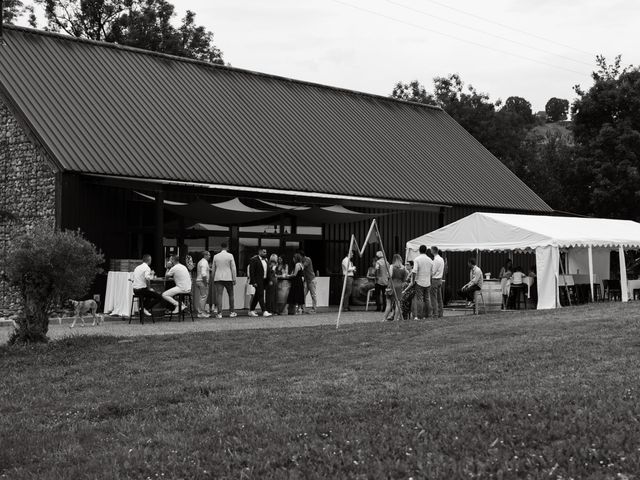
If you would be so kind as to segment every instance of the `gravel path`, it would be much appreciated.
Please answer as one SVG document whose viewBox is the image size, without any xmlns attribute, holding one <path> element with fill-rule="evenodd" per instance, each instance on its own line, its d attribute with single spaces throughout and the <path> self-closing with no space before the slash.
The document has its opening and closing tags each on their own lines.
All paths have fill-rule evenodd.
<svg viewBox="0 0 640 480">
<path fill-rule="evenodd" d="M 58 339 L 71 336 L 86 335 L 111 335 L 119 337 L 174 334 L 213 331 L 239 330 L 273 328 L 287 328 L 306 327 L 324 325 L 335 325 L 338 312 L 326 312 L 313 315 L 289 315 L 266 317 L 250 317 L 245 314 L 234 318 L 225 317 L 221 319 L 201 318 L 196 318 L 194 323 L 189 319 L 181 322 L 162 320 L 152 324 L 150 319 L 140 326 L 136 318 L 130 325 L 127 318 L 105 316 L 104 321 L 100 326 L 91 327 L 91 319 L 85 318 L 86 326 L 82 327 L 79 321 L 73 329 L 69 328 L 71 319 L 65 318 L 60 326 L 55 321 L 51 323 L 48 334 L 51 339 Z M 341 324 L 348 324 L 374 322 L 382 321 L 381 314 L 374 312 L 344 312 L 341 317 Z M 0 343 L 6 343 L 13 328 L 9 326 L 0 328 Z"/>
</svg>

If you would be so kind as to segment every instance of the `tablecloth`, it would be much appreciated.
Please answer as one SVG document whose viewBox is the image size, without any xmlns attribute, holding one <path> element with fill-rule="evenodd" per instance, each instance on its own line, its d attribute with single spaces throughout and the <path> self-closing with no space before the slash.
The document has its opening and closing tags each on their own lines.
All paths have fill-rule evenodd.
<svg viewBox="0 0 640 480">
<path fill-rule="evenodd" d="M 633 300 L 633 290 L 636 289 L 640 289 L 640 279 L 636 279 L 638 280 L 629 280 L 627 281 L 628 289 L 628 296 L 629 300 Z"/>
<path fill-rule="evenodd" d="M 131 272 L 116 272 L 108 271 L 104 308 L 106 314 L 116 315 L 126 317 L 130 315 L 133 292 L 133 285 L 130 280 Z"/>
</svg>

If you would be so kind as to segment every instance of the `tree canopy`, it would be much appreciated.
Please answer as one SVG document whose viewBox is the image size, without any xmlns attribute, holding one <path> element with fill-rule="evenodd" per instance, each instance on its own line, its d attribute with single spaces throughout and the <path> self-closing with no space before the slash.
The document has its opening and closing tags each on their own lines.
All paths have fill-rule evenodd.
<svg viewBox="0 0 640 480">
<path fill-rule="evenodd" d="M 631 66 L 621 69 L 619 57 L 609 66 L 603 57 L 598 57 L 598 70 L 591 75 L 595 83 L 586 91 L 577 86 L 575 90 L 579 97 L 572 105 L 572 114 L 576 144 L 576 161 L 584 176 L 583 194 L 579 198 L 580 207 L 588 213 L 600 216 L 610 216 L 640 220 L 640 210 L 637 206 L 640 202 L 640 68 Z"/>
<path fill-rule="evenodd" d="M 36 4 L 43 5 L 47 22 L 46 30 L 59 31 L 78 37 L 101 41 L 113 42 L 133 47 L 201 60 L 220 64 L 224 63 L 221 50 L 214 45 L 212 32 L 196 24 L 195 13 L 188 10 L 178 26 L 174 26 L 175 6 L 166 0 L 34 0 Z"/>
<path fill-rule="evenodd" d="M 567 114 L 569 110 L 569 100 L 553 97 L 545 104 L 545 111 L 550 122 L 555 122 L 567 119 Z"/>
<path fill-rule="evenodd" d="M 530 102 L 521 97 L 509 97 L 503 104 L 499 101 L 491 102 L 488 95 L 479 92 L 471 86 L 466 87 L 458 75 L 434 78 L 433 94 L 417 80 L 407 83 L 398 82 L 391 93 L 393 97 L 414 102 L 438 104 L 555 209 L 579 214 L 640 220 L 640 143 L 640 68 L 631 66 L 623 68 L 619 56 L 609 65 L 603 57 L 597 57 L 597 71 L 592 73 L 593 84 L 587 91 L 575 86 L 577 97 L 572 106 L 572 121 L 567 130 L 563 125 L 554 129 L 540 124 L 543 120 L 532 114 Z M 553 97 L 547 102 L 546 113 L 550 122 L 566 119 L 569 107 L 568 100 Z"/>
</svg>

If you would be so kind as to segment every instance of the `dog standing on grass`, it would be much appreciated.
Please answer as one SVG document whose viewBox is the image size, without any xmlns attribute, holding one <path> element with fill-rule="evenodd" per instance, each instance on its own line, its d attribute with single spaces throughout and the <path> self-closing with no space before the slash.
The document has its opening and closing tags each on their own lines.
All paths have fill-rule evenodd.
<svg viewBox="0 0 640 480">
<path fill-rule="evenodd" d="M 93 320 L 93 326 L 100 325 L 103 317 L 96 315 L 97 310 L 98 306 L 94 299 L 81 301 L 69 300 L 74 309 L 74 318 L 73 322 L 70 326 L 70 329 L 74 327 L 78 318 L 82 321 L 82 326 L 85 326 L 85 322 L 83 316 L 88 313 L 91 313 Z"/>
</svg>

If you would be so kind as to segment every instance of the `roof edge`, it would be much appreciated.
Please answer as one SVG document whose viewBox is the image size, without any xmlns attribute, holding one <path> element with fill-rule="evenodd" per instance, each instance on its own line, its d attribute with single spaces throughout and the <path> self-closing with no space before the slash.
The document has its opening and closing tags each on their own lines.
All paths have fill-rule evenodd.
<svg viewBox="0 0 640 480">
<path fill-rule="evenodd" d="M 69 35 L 37 29 L 13 25 L 5 25 L 2 27 L 6 30 L 13 30 L 30 34 L 56 38 L 63 40 L 119 50 L 182 62 L 196 64 L 210 68 L 214 68 L 284 81 L 318 88 L 331 90 L 352 95 L 372 98 L 378 100 L 382 100 L 407 105 L 411 105 L 434 110 L 444 111 L 441 106 L 408 101 L 386 96 L 339 87 L 267 73 L 224 65 L 214 64 L 209 62 L 152 51 L 142 49 L 119 44 L 76 37 Z"/>
</svg>

